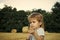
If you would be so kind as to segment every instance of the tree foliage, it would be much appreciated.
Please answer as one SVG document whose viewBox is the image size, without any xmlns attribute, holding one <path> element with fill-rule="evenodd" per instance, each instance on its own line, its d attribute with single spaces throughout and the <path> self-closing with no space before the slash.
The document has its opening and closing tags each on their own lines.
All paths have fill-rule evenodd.
<svg viewBox="0 0 60 40">
<path fill-rule="evenodd" d="M 60 32 L 60 17 L 59 19 L 60 15 L 60 3 L 58 2 L 56 2 L 52 8 L 52 12 L 47 12 L 44 10 L 40 9 L 34 10 L 33 8 L 33 11 L 29 11 L 19 10 L 18 12 L 16 8 L 13 8 L 10 6 L 5 5 L 5 7 L 1 9 L 0 10 L 0 31 L 5 32 L 11 32 L 12 29 L 17 29 L 18 32 L 22 32 L 22 28 L 25 26 L 29 26 L 29 23 L 27 19 L 28 15 L 29 15 L 33 12 L 38 12 L 42 14 L 44 18 L 45 31 L 52 32 Z"/>
</svg>

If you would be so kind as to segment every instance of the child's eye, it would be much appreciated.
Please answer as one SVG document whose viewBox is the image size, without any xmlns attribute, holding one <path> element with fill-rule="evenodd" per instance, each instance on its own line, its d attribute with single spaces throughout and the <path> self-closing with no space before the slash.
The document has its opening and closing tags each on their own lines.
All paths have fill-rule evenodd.
<svg viewBox="0 0 60 40">
<path fill-rule="evenodd" d="M 29 23 L 29 24 L 34 23 L 36 22 L 34 21 L 30 22 Z"/>
<path fill-rule="evenodd" d="M 35 21 L 32 22 L 35 23 Z"/>
</svg>

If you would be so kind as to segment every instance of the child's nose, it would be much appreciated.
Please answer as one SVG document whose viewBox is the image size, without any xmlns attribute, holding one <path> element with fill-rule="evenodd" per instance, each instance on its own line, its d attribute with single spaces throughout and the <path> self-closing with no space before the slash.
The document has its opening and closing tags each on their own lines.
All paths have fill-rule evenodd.
<svg viewBox="0 0 60 40">
<path fill-rule="evenodd" d="M 33 25 L 33 23 L 30 24 Z"/>
<path fill-rule="evenodd" d="M 33 26 L 33 23 L 31 23 L 30 26 Z"/>
</svg>

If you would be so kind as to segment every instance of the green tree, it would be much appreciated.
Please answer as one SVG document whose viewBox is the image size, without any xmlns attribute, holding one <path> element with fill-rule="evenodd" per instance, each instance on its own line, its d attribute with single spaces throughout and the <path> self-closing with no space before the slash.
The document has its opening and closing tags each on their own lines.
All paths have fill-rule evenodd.
<svg viewBox="0 0 60 40">
<path fill-rule="evenodd" d="M 60 32 L 60 3 L 58 2 L 56 2 L 52 9 L 53 12 L 52 12 L 53 24 L 52 23 L 53 27 L 53 30 L 56 32 Z"/>
<path fill-rule="evenodd" d="M 25 10 L 19 10 L 18 12 L 16 8 L 12 8 L 11 6 L 4 5 L 6 6 L 0 10 L 0 30 L 10 32 L 12 28 L 13 29 L 17 29 L 18 32 L 22 32 L 22 28 L 23 26 L 27 26 L 28 25 L 27 16 L 27 12 L 23 11 Z"/>
</svg>

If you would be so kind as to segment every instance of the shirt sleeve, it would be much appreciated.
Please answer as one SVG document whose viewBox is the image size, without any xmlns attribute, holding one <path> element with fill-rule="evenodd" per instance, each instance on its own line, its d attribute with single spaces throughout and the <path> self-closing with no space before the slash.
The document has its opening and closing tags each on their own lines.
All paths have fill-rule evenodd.
<svg viewBox="0 0 60 40">
<path fill-rule="evenodd" d="M 39 36 L 42 35 L 44 36 L 44 29 L 43 28 L 39 28 L 37 31 L 37 33 Z"/>
</svg>

